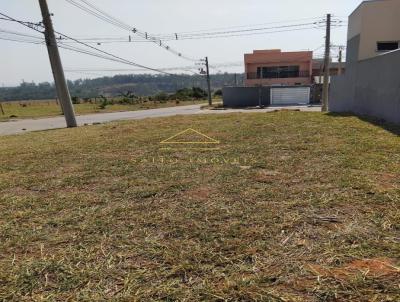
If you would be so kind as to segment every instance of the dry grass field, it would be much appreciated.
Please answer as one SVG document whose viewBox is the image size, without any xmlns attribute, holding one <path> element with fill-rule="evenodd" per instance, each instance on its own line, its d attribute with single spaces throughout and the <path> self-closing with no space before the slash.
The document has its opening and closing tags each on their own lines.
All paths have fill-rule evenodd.
<svg viewBox="0 0 400 302">
<path fill-rule="evenodd" d="M 0 109 L 0 121 L 8 121 L 14 119 L 41 118 L 62 115 L 60 105 L 53 100 L 46 101 L 32 101 L 10 102 L 6 102 L 2 103 L 4 113 L 3 115 Z M 201 101 L 184 101 L 178 102 L 174 101 L 158 102 L 149 101 L 145 103 L 135 104 L 117 104 L 107 105 L 105 109 L 100 109 L 100 103 L 95 104 L 87 103 L 75 104 L 74 109 L 78 115 L 97 113 L 102 113 L 122 111 L 131 111 L 151 109 L 169 107 L 186 105 L 201 104 L 208 102 L 201 99 Z"/>
<path fill-rule="evenodd" d="M 0 138 L 0 300 L 8 301 L 323 301 L 400 301 L 400 137 L 400 128 L 392 127 L 390 131 L 357 118 L 304 112 L 276 112 L 268 113 L 186 116 L 113 123 L 79 128 L 30 133 Z M 160 142 L 188 128 L 193 128 L 220 142 L 217 149 L 203 150 L 177 145 L 163 150 Z"/>
</svg>

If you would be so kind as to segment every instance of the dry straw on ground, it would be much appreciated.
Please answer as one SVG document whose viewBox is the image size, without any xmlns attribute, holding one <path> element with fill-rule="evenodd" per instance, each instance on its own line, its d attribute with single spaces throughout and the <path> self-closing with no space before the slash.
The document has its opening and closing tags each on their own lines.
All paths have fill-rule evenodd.
<svg viewBox="0 0 400 302">
<path fill-rule="evenodd" d="M 399 301 L 400 210 L 399 203 L 400 181 L 399 128 L 392 128 L 392 132 L 353 117 L 338 117 L 317 113 L 278 112 L 266 114 L 259 113 L 182 117 L 115 123 L 81 128 L 42 132 L 0 138 L 0 300 L 27 301 L 343 301 Z M 220 150 L 211 152 L 206 151 L 160 150 L 159 142 L 189 127 L 197 130 L 221 142 Z M 212 157 L 220 158 L 217 163 L 208 161 Z"/>
</svg>

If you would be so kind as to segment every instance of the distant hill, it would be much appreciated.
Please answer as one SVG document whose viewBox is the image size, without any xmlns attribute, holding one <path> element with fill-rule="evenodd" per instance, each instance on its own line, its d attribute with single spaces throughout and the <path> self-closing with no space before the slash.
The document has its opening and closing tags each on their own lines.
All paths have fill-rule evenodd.
<svg viewBox="0 0 400 302">
<path fill-rule="evenodd" d="M 196 75 L 151 75 L 142 74 L 138 75 L 118 75 L 111 77 L 105 77 L 93 79 L 81 79 L 74 81 L 68 81 L 68 85 L 72 96 L 83 98 L 89 98 L 101 95 L 110 96 L 116 96 L 129 91 L 139 96 L 144 96 L 153 95 L 161 92 L 172 93 L 183 88 L 200 87 L 206 90 L 206 80 L 204 76 Z M 24 82 L 16 87 L 6 87 L 0 88 L 0 100 L 10 101 L 13 100 L 29 100 L 52 99 L 56 97 L 54 84 L 46 82 L 42 83 L 30 83 Z M 235 74 L 224 73 L 211 76 L 212 88 L 214 91 L 228 85 L 234 85 Z M 240 86 L 243 82 L 244 74 L 237 74 L 237 81 Z"/>
</svg>

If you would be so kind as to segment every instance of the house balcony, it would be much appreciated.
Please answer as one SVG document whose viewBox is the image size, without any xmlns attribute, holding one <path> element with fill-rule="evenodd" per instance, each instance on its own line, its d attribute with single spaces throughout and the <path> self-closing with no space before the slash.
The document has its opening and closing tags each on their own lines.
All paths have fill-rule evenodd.
<svg viewBox="0 0 400 302">
<path fill-rule="evenodd" d="M 245 86 L 260 86 L 258 85 L 266 86 L 281 85 L 285 86 L 302 85 L 312 85 L 312 79 L 310 71 L 288 71 L 288 72 L 277 74 L 265 74 L 259 75 L 261 74 L 255 72 L 253 73 L 246 73 Z"/>
<path fill-rule="evenodd" d="M 310 78 L 311 75 L 309 71 L 286 71 L 288 72 L 283 72 L 278 74 L 276 73 L 266 74 L 262 74 L 254 72 L 250 73 L 247 73 L 247 80 L 266 79 L 266 80 L 271 79 L 278 79 L 299 78 Z"/>
</svg>

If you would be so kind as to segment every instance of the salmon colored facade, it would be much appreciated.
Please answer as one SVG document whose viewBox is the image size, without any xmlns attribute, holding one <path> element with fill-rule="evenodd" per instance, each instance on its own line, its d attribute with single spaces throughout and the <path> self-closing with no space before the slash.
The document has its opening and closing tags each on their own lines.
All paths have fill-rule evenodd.
<svg viewBox="0 0 400 302">
<path fill-rule="evenodd" d="M 276 85 L 311 85 L 312 81 L 313 51 L 287 52 L 283 52 L 277 48 L 273 50 L 256 50 L 251 54 L 245 54 L 244 58 L 245 64 L 245 74 L 246 72 L 245 86 L 250 86 L 248 87 L 263 85 L 263 86 Z"/>
</svg>

